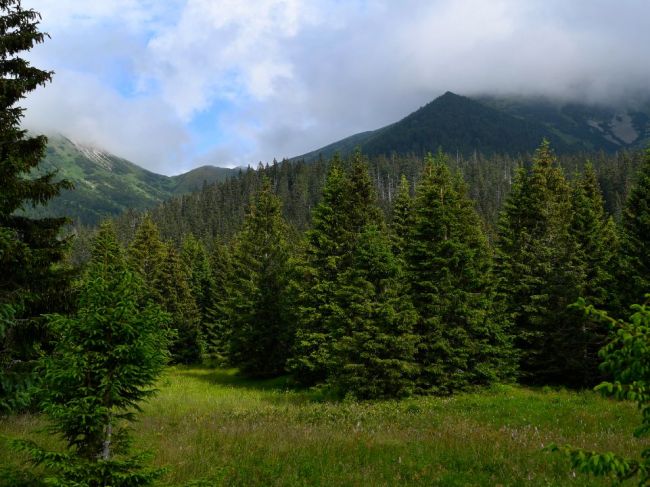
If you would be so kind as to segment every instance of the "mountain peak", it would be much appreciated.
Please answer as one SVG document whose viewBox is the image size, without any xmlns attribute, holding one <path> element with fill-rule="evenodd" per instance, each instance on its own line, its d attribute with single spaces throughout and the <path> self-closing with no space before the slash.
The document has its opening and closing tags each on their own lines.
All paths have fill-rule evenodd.
<svg viewBox="0 0 650 487">
<path fill-rule="evenodd" d="M 450 91 L 446 91 L 445 93 L 437 98 L 437 100 L 442 99 L 457 99 L 466 98 L 462 96 L 457 94 Z"/>
</svg>

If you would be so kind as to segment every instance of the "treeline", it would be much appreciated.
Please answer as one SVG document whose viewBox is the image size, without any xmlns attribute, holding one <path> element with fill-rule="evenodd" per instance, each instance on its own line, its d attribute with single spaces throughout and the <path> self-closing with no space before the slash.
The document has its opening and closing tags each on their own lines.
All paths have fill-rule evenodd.
<svg viewBox="0 0 650 487">
<path fill-rule="evenodd" d="M 164 238 L 174 241 L 178 247 L 185 234 L 192 233 L 207 246 L 211 246 L 215 238 L 228 242 L 241 226 L 249 200 L 260 188 L 265 177 L 269 179 L 274 193 L 282 201 L 282 215 L 289 224 L 301 231 L 309 229 L 312 210 L 320 201 L 330 161 L 321 159 L 310 163 L 284 161 L 241 171 L 238 175 L 223 182 L 212 184 L 195 193 L 172 198 L 149 212 Z M 450 153 L 447 161 L 451 170 L 461 172 L 468 186 L 468 192 L 491 240 L 495 238 L 499 213 L 509 192 L 518 167 L 530 167 L 531 157 L 491 156 L 476 154 L 469 157 Z M 584 155 L 564 155 L 557 159 L 569 180 L 583 172 L 586 162 L 590 161 L 595 171 L 604 199 L 606 211 L 618 219 L 630 188 L 630 184 L 641 162 L 641 154 L 637 152 L 621 152 L 614 155 L 603 153 Z M 403 175 L 414 188 L 422 173 L 426 161 L 420 156 L 394 156 L 371 157 L 368 162 L 370 179 L 375 187 L 379 206 L 387 217 L 398 190 Z M 129 210 L 115 220 L 119 239 L 125 244 L 130 243 L 143 216 L 142 212 Z M 93 228 L 79 228 L 75 251 L 75 262 L 82 262 L 88 258 Z"/>
<path fill-rule="evenodd" d="M 581 297 L 597 307 L 619 313 L 642 299 L 650 284 L 649 222 L 650 210 L 650 152 L 645 152 L 641 172 L 624 208 L 620 225 L 608 214 L 594 165 L 586 163 L 581 174 L 568 180 L 547 142 L 542 144 L 528 165 L 517 168 L 491 243 L 463 175 L 443 153 L 427 157 L 415 187 L 405 174 L 399 179 L 386 217 L 367 160 L 358 152 L 345 161 L 335 157 L 328 166 L 320 200 L 311 211 L 310 227 L 303 233 L 287 222 L 283 212 L 279 186 L 262 173 L 260 186 L 249 203 L 240 229 L 228 240 L 217 238 L 208 246 L 204 235 L 187 232 L 179 242 L 164 238 L 152 215 L 146 215 L 135 229 L 126 257 L 148 289 L 148 296 L 172 316 L 172 360 L 183 363 L 202 361 L 238 367 L 244 374 L 261 378 L 289 373 L 299 385 L 325 384 L 338 394 L 363 398 L 398 397 L 416 393 L 449 393 L 469 387 L 516 379 L 533 384 L 561 384 L 575 387 L 588 386 L 600 380 L 597 351 L 608 340 L 608 327 L 570 306 Z"/>
</svg>

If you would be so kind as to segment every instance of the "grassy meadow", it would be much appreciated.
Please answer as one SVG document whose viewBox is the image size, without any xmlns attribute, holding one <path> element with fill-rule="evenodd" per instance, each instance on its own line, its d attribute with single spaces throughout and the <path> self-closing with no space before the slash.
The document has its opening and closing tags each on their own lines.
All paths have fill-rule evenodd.
<svg viewBox="0 0 650 487">
<path fill-rule="evenodd" d="M 551 442 L 634 455 L 642 445 L 631 434 L 640 417 L 634 405 L 604 399 L 594 393 L 502 386 L 486 391 L 462 394 L 448 398 L 429 397 L 367 403 L 331 401 L 314 392 L 288 390 L 285 380 L 249 381 L 239 378 L 234 371 L 181 367 L 168 369 L 160 382 L 160 393 L 149 402 L 135 427 L 136 447 L 153 452 L 155 465 L 170 467 L 162 485 L 181 485 L 193 479 L 204 479 L 204 485 L 278 486 L 291 485 L 317 486 L 434 485 L 454 486 L 579 485 L 607 485 L 606 481 L 572 473 L 565 457 L 541 450 Z M 43 445 L 56 446 L 56 439 L 37 431 L 45 423 L 37 416 L 25 415 L 0 419 L 0 435 L 33 438 Z M 0 464 L 22 461 L 0 443 Z"/>
</svg>

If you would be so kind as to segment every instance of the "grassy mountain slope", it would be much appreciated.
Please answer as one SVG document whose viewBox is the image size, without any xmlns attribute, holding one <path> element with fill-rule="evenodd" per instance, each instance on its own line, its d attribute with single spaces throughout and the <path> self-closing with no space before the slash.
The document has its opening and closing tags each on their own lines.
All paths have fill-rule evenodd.
<svg viewBox="0 0 650 487">
<path fill-rule="evenodd" d="M 540 98 L 512 98 L 484 97 L 473 99 L 448 92 L 394 124 L 372 131 L 356 134 L 296 158 L 311 161 L 321 156 L 329 157 L 335 152 L 346 154 L 359 145 L 365 154 L 374 155 L 395 153 L 399 154 L 435 152 L 441 146 L 446 152 L 467 154 L 477 151 L 486 154 L 494 153 L 513 154 L 530 153 L 538 146 L 542 138 L 548 138 L 558 153 L 600 151 L 613 152 L 622 148 L 641 148 L 650 141 L 650 105 L 644 105 L 634 110 L 627 110 L 570 103 L 562 103 Z"/>
<path fill-rule="evenodd" d="M 146 170 L 133 163 L 103 151 L 75 143 L 62 136 L 50 137 L 45 159 L 41 165 L 40 171 L 58 171 L 59 177 L 71 180 L 76 185 L 74 190 L 66 191 L 43 208 L 30 209 L 28 213 L 40 216 L 64 215 L 72 217 L 75 223 L 94 224 L 104 217 L 118 214 L 129 208 L 142 209 L 149 208 L 174 195 L 189 192 L 200 188 L 204 181 L 211 183 L 225 179 L 236 172 L 229 169 L 205 166 L 181 175 L 172 177 L 157 174 Z"/>
</svg>

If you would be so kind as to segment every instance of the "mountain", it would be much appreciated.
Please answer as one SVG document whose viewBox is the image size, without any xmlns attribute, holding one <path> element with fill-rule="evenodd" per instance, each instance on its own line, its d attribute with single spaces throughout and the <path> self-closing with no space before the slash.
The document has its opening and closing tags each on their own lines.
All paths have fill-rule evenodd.
<svg viewBox="0 0 650 487">
<path fill-rule="evenodd" d="M 218 181 L 222 181 L 238 172 L 237 170 L 212 166 L 201 166 L 179 175 L 170 177 L 174 182 L 173 194 L 177 194 L 190 193 L 201 189 L 204 184 L 210 184 Z"/>
<path fill-rule="evenodd" d="M 314 160 L 321 155 L 326 158 L 337 152 L 344 154 L 359 146 L 366 155 L 423 153 L 437 151 L 440 147 L 447 152 L 469 154 L 475 151 L 483 153 L 521 154 L 533 152 L 543 138 L 549 139 L 555 150 L 560 153 L 603 150 L 610 153 L 622 148 L 637 148 L 650 141 L 650 104 L 635 110 L 625 110 L 572 103 L 562 103 L 540 98 L 511 98 L 483 97 L 474 99 L 448 92 L 399 121 L 380 129 L 360 133 L 333 143 L 294 159 Z"/>
<path fill-rule="evenodd" d="M 141 209 L 150 208 L 172 196 L 193 191 L 202 187 L 204 181 L 208 184 L 225 179 L 238 172 L 236 170 L 207 166 L 201 167 L 180 175 L 171 177 L 150 172 L 129 161 L 98 149 L 74 142 L 62 136 L 50 136 L 45 158 L 39 168 L 39 172 L 57 171 L 57 177 L 69 179 L 75 186 L 75 190 L 65 191 L 44 208 L 28 209 L 29 213 L 36 216 L 71 216 L 75 223 L 88 224 L 95 224 L 105 217 L 119 214 L 128 208 Z"/>
<path fill-rule="evenodd" d="M 611 152 L 624 148 L 643 148 L 650 142 L 650 103 L 646 102 L 631 104 L 634 108 L 603 104 L 584 104 L 572 102 L 559 102 L 548 98 L 538 97 L 501 97 L 485 96 L 478 99 L 481 103 L 521 119 L 529 120 L 543 125 L 571 145 L 578 141 L 589 150 L 602 150 Z"/>
</svg>

